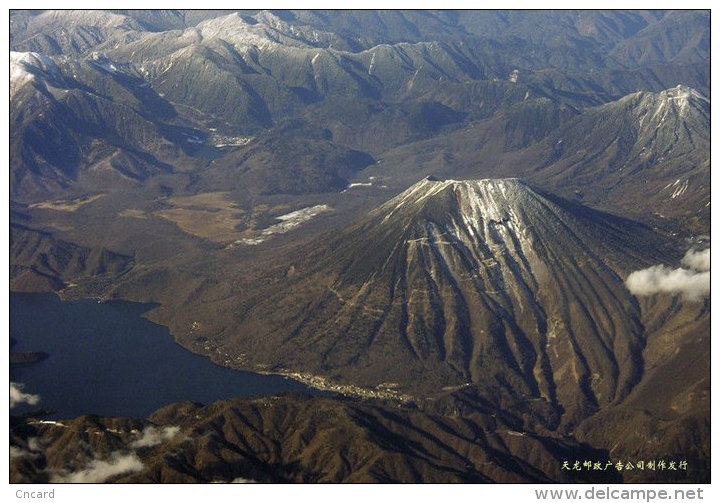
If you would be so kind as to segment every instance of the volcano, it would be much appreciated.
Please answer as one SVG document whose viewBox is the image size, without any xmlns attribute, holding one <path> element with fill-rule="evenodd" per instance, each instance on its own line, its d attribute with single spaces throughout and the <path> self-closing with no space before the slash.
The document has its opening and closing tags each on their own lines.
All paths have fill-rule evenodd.
<svg viewBox="0 0 720 503">
<path fill-rule="evenodd" d="M 638 304 L 622 282 L 625 275 L 663 252 L 660 241 L 653 231 L 637 223 L 585 208 L 537 191 L 518 179 L 438 180 L 429 176 L 373 211 L 345 230 L 315 240 L 289 260 L 253 278 L 246 278 L 234 312 L 233 334 L 223 334 L 222 346 L 265 368 L 307 372 L 363 386 L 389 385 L 414 396 L 432 396 L 457 387 L 471 387 L 491 400 L 535 401 L 563 415 L 571 424 L 626 396 L 641 376 L 644 336 Z"/>
</svg>

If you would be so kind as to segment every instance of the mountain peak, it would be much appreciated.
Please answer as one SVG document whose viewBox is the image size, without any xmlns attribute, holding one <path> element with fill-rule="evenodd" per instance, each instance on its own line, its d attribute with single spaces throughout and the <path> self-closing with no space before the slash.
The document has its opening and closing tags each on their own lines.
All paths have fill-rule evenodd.
<svg viewBox="0 0 720 503">
<path fill-rule="evenodd" d="M 35 52 L 22 52 L 10 51 L 10 83 L 11 97 L 19 89 L 27 83 L 32 81 L 39 75 L 46 77 L 51 77 L 60 78 L 60 72 L 55 63 L 51 58 L 46 55 Z"/>
<path fill-rule="evenodd" d="M 704 96 L 696 90 L 691 87 L 684 85 L 679 84 L 673 88 L 668 89 L 659 93 L 662 95 L 666 95 L 671 98 L 678 99 L 686 99 L 690 98 L 708 102 L 710 101 Z"/>
<path fill-rule="evenodd" d="M 530 200 L 538 197 L 532 189 L 519 179 L 515 178 L 464 180 L 440 180 L 432 175 L 414 185 L 382 206 L 388 212 L 382 221 L 388 221 L 398 210 L 414 212 L 422 211 L 428 216 L 428 211 L 433 214 L 437 211 L 439 217 L 450 208 L 455 208 L 457 213 L 476 220 L 506 220 L 516 213 L 513 208 L 518 208 Z"/>
<path fill-rule="evenodd" d="M 666 120 L 685 120 L 702 117 L 709 117 L 710 100 L 694 89 L 683 85 L 678 86 L 657 92 L 641 92 L 629 95 L 621 100 L 605 105 L 610 107 L 632 103 L 635 109 L 634 115 L 640 125 L 651 126 L 655 128 L 664 124 Z"/>
<path fill-rule="evenodd" d="M 662 91 L 653 95 L 650 99 L 656 106 L 659 109 L 667 105 L 671 110 L 675 110 L 681 116 L 685 115 L 689 106 L 699 111 L 709 108 L 709 100 L 704 96 L 694 89 L 690 87 L 682 85 L 681 85 Z"/>
<path fill-rule="evenodd" d="M 487 197 L 506 197 L 510 195 L 510 192 L 525 191 L 531 191 L 533 190 L 518 178 L 504 178 L 470 179 L 462 180 L 448 179 L 442 180 L 435 176 L 431 175 L 416 183 L 396 198 L 400 198 L 404 199 L 412 194 L 418 195 L 424 198 L 437 193 L 443 189 L 449 188 L 455 191 L 485 191 Z"/>
<path fill-rule="evenodd" d="M 264 25 L 248 23 L 239 13 L 232 13 L 230 14 L 209 19 L 198 24 L 195 28 L 191 28 L 192 31 L 199 31 L 203 39 L 229 39 L 237 43 L 256 44 L 268 43 L 272 42 L 271 38 L 268 36 L 267 29 Z"/>
</svg>

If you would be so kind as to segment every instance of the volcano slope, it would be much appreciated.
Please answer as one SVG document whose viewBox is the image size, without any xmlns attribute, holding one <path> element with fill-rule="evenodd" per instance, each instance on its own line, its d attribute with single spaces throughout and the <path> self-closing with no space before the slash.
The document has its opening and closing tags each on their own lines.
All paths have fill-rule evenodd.
<svg viewBox="0 0 720 503">
<path fill-rule="evenodd" d="M 207 327 L 233 327 L 218 334 L 176 331 L 181 342 L 192 348 L 200 338 L 217 346 L 217 352 L 252 368 L 283 372 L 300 372 L 358 386 L 391 389 L 411 397 L 439 399 L 457 389 L 471 390 L 493 407 L 530 411 L 547 427 L 571 427 L 606 405 L 620 401 L 641 378 L 645 337 L 639 304 L 622 283 L 628 272 L 673 256 L 653 230 L 636 223 L 584 208 L 536 191 L 517 179 L 460 181 L 426 178 L 344 230 L 316 239 L 286 260 L 245 272 L 236 279 L 234 297 L 223 300 L 225 308 L 212 310 L 222 319 L 208 320 Z M 207 307 L 188 304 L 167 312 L 185 310 L 185 318 L 202 320 Z"/>
</svg>

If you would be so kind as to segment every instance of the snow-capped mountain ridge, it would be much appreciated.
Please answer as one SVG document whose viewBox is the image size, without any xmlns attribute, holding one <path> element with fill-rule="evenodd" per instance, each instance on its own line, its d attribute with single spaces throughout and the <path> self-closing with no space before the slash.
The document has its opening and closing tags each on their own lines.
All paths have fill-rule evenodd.
<svg viewBox="0 0 720 503">
<path fill-rule="evenodd" d="M 10 93 L 12 98 L 18 90 L 27 84 L 33 81 L 39 76 L 46 78 L 57 79 L 62 79 L 62 76 L 55 62 L 49 56 L 35 52 L 22 52 L 10 51 Z"/>
<path fill-rule="evenodd" d="M 644 128 L 658 128 L 663 127 L 665 122 L 670 119 L 674 121 L 693 120 L 695 116 L 705 117 L 709 118 L 710 100 L 693 88 L 683 85 L 679 85 L 659 92 L 639 92 L 631 94 L 616 102 L 610 103 L 599 108 L 611 108 L 619 106 L 633 106 L 638 129 L 641 133 Z"/>
</svg>

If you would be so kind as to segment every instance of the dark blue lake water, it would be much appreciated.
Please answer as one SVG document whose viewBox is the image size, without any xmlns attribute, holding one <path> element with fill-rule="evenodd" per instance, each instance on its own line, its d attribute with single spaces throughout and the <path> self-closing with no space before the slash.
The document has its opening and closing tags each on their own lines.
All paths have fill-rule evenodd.
<svg viewBox="0 0 720 503">
<path fill-rule="evenodd" d="M 144 417 L 161 407 L 174 402 L 189 400 L 206 404 L 217 400 L 241 396 L 260 396 L 288 392 L 298 392 L 316 395 L 324 393 L 282 376 L 269 376 L 234 370 L 214 364 L 207 358 L 189 352 L 174 342 L 167 329 L 140 316 L 152 306 L 126 302 L 99 303 L 87 300 L 63 302 L 54 294 L 10 293 L 10 336 L 17 341 L 12 351 L 42 351 L 51 355 L 46 360 L 31 364 L 13 365 L 10 372 L 11 382 L 23 383 L 23 392 L 40 395 L 40 401 L 34 408 L 54 411 L 49 417 L 55 419 L 91 414 Z M 17 406 L 11 412 L 28 411 L 28 406 Z"/>
</svg>

